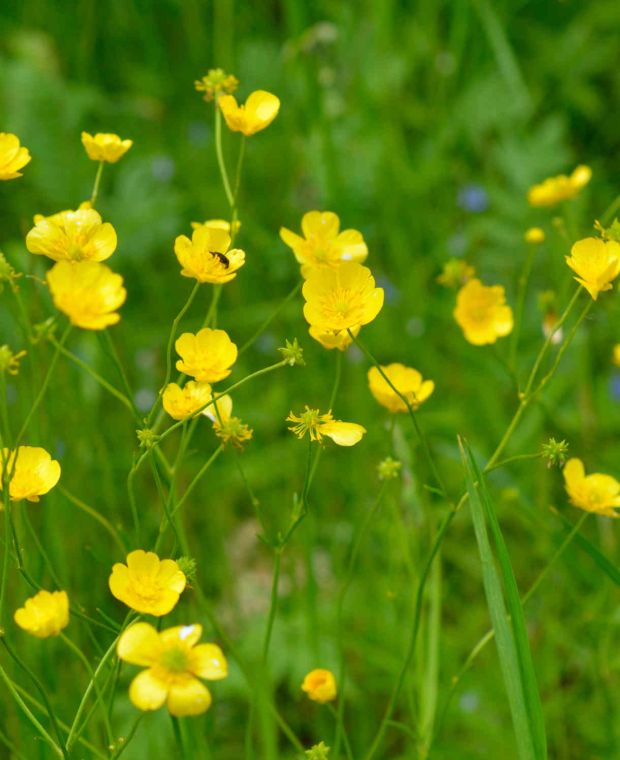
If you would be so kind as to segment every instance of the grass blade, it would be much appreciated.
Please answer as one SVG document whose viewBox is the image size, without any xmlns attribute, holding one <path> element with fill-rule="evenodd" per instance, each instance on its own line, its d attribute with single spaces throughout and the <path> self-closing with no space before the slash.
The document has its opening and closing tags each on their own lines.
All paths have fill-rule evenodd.
<svg viewBox="0 0 620 760">
<path fill-rule="evenodd" d="M 502 583 L 497 570 L 487 531 L 485 510 L 476 481 L 480 482 L 473 459 L 463 440 L 459 441 L 474 529 L 480 557 L 483 581 L 490 615 L 494 631 L 500 666 L 505 684 L 515 732 L 518 755 L 521 760 L 540 760 L 541 756 L 537 754 L 535 735 L 530 717 L 523 684 L 522 669 L 504 598 Z"/>
<path fill-rule="evenodd" d="M 613 583 L 620 587 L 620 572 L 612 562 L 588 539 L 584 536 L 578 533 L 574 539 L 575 543 L 589 555 L 603 572 L 608 576 Z M 567 532 L 572 530 L 573 524 L 561 513 L 557 512 Z"/>
</svg>

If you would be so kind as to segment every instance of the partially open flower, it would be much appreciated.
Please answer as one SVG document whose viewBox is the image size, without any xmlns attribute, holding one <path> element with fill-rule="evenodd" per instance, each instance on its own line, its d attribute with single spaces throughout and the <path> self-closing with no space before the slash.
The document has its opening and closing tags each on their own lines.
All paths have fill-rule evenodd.
<svg viewBox="0 0 620 760">
<path fill-rule="evenodd" d="M 162 616 L 170 612 L 176 605 L 186 585 L 186 578 L 176 562 L 170 559 L 160 560 L 156 553 L 136 550 L 127 555 L 126 564 L 118 563 L 114 564 L 109 581 L 109 587 L 113 596 L 135 611 L 156 616 Z"/>
<path fill-rule="evenodd" d="M 380 367 L 390 381 L 407 400 L 413 409 L 417 409 L 433 392 L 435 385 L 432 380 L 423 380 L 422 375 L 416 370 L 398 363 Z M 375 366 L 368 371 L 368 382 L 371 393 L 380 404 L 392 412 L 407 412 L 408 408 L 403 400 L 390 386 Z"/>
<path fill-rule="evenodd" d="M 612 240 L 604 241 L 598 238 L 590 237 L 575 243 L 572 247 L 570 257 L 566 257 L 566 263 L 578 276 L 574 278 L 589 292 L 593 300 L 597 300 L 599 293 L 612 289 L 611 282 L 620 274 L 620 243 Z"/>
<path fill-rule="evenodd" d="M 226 230 L 203 224 L 194 230 L 191 241 L 186 235 L 178 236 L 175 241 L 174 250 L 179 262 L 183 267 L 181 272 L 183 276 L 194 278 L 202 283 L 224 284 L 230 281 L 236 277 L 237 270 L 241 268 L 245 262 L 245 253 L 240 249 L 229 249 L 231 241 L 230 233 Z"/>
<path fill-rule="evenodd" d="M 337 690 L 335 678 L 332 672 L 326 669 L 315 669 L 308 673 L 305 677 L 301 687 L 311 700 L 323 704 L 335 700 L 337 696 Z"/>
<path fill-rule="evenodd" d="M 114 163 L 118 162 L 133 145 L 133 141 L 128 139 L 122 140 L 117 134 L 109 133 L 98 133 L 93 136 L 87 132 L 83 131 L 81 135 L 81 139 L 89 159 L 100 162 Z"/>
<path fill-rule="evenodd" d="M 211 399 L 212 395 L 211 385 L 208 383 L 203 383 L 192 381 L 188 381 L 182 389 L 177 383 L 169 383 L 164 390 L 162 398 L 163 409 L 175 420 L 183 420 L 195 415 Z"/>
<path fill-rule="evenodd" d="M 184 333 L 176 340 L 175 348 L 181 359 L 176 362 L 176 369 L 193 377 L 198 381 L 212 383 L 224 379 L 229 375 L 237 357 L 237 347 L 230 339 L 227 333 L 223 330 L 207 328 L 203 328 L 196 334 Z"/>
<path fill-rule="evenodd" d="M 570 176 L 563 175 L 547 178 L 540 184 L 535 185 L 531 187 L 528 193 L 528 202 L 533 206 L 550 206 L 565 200 L 575 197 L 582 188 L 589 183 L 592 175 L 591 169 L 587 166 L 579 165 Z"/>
<path fill-rule="evenodd" d="M 11 180 L 22 176 L 20 170 L 32 160 L 28 149 L 20 145 L 20 140 L 15 134 L 7 133 L 0 133 L 0 180 Z"/>
<path fill-rule="evenodd" d="M 217 437 L 221 440 L 224 445 L 230 443 L 237 448 L 242 449 L 245 443 L 251 439 L 253 434 L 252 429 L 239 418 L 232 416 L 233 401 L 230 395 L 226 394 L 217 398 L 215 402 L 204 410 L 203 414 L 209 418 L 213 423 L 213 429 Z"/>
<path fill-rule="evenodd" d="M 321 414 L 318 409 L 310 409 L 307 405 L 302 413 L 296 415 L 291 411 L 286 420 L 296 424 L 287 428 L 301 439 L 307 432 L 310 436 L 310 440 L 320 442 L 324 436 L 328 437 L 340 446 L 352 446 L 358 443 L 366 432 L 364 427 L 356 423 L 334 420 L 331 411 Z"/>
<path fill-rule="evenodd" d="M 9 486 L 9 497 L 13 501 L 27 500 L 31 502 L 39 502 L 39 497 L 49 492 L 59 482 L 61 471 L 60 465 L 44 448 L 28 446 L 19 446 L 17 452 L 17 459 L 15 459 L 15 452 L 3 448 L 0 453 L 0 491 L 3 491 L 4 471 L 4 463 L 6 462 L 7 472 L 12 475 Z"/>
<path fill-rule="evenodd" d="M 466 340 L 475 345 L 494 344 L 498 337 L 507 336 L 513 329 L 513 317 L 511 308 L 505 303 L 505 291 L 503 286 L 485 286 L 479 279 L 471 279 L 458 291 L 456 307 L 453 313 L 456 321 L 462 329 Z"/>
<path fill-rule="evenodd" d="M 250 136 L 266 128 L 277 116 L 280 106 L 280 99 L 267 91 L 259 90 L 251 93 L 244 104 L 239 105 L 234 95 L 223 95 L 218 98 L 218 103 L 227 125 L 231 131 L 240 132 L 246 136 Z"/>
<path fill-rule="evenodd" d="M 178 717 L 202 714 L 209 709 L 212 699 L 209 690 L 199 679 L 218 680 L 227 677 L 227 662 L 220 648 L 213 643 L 197 644 L 202 634 L 202 625 L 190 625 L 174 627 L 158 632 L 151 624 L 139 622 L 132 625 L 121 634 L 117 646 L 118 657 L 123 661 L 148 668 L 135 677 L 130 686 L 129 697 L 134 706 L 143 711 L 157 710 L 165 704 L 171 714 Z"/>
<path fill-rule="evenodd" d="M 109 223 L 103 223 L 100 214 L 92 208 L 81 208 L 75 211 L 63 211 L 47 217 L 37 215 L 35 226 L 26 235 L 26 246 L 30 253 L 44 255 L 55 261 L 80 261 L 84 260 L 103 261 L 113 254 L 117 246 L 117 236 L 113 226 Z"/>
<path fill-rule="evenodd" d="M 596 473 L 586 476 L 584 466 L 581 460 L 574 458 L 569 460 L 564 467 L 563 472 L 567 492 L 572 505 L 586 511 L 610 517 L 619 517 L 614 510 L 620 507 L 620 483 L 610 475 Z"/>
<path fill-rule="evenodd" d="M 26 601 L 23 607 L 15 611 L 14 619 L 18 626 L 32 635 L 41 638 L 45 638 L 58 635 L 69 624 L 69 601 L 67 593 L 63 591 L 50 592 L 42 590 Z"/>
</svg>

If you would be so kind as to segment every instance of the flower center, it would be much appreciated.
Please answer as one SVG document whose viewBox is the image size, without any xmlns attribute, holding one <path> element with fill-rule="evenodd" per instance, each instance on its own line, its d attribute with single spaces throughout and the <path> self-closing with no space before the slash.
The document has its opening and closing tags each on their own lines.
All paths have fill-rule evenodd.
<svg viewBox="0 0 620 760">
<path fill-rule="evenodd" d="M 185 649 L 174 647 L 163 652 L 161 656 L 161 665 L 167 670 L 173 673 L 180 673 L 188 671 L 189 662 L 187 653 Z"/>
</svg>

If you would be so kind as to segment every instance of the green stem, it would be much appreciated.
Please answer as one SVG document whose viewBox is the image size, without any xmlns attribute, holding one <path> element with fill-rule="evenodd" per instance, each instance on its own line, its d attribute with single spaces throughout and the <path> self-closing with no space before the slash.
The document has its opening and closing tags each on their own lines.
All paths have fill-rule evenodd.
<svg viewBox="0 0 620 760">
<path fill-rule="evenodd" d="M 123 737 L 122 743 L 119 738 L 119 743 L 117 748 L 113 755 L 111 756 L 110 760 L 116 760 L 125 750 L 135 734 L 138 727 L 145 714 L 146 713 L 140 713 L 136 718 L 129 731 L 126 737 Z"/>
<path fill-rule="evenodd" d="M 213 463 L 222 452 L 224 447 L 220 445 L 203 465 L 188 486 L 183 495 L 170 512 L 173 517 L 183 505 L 206 472 Z"/>
<path fill-rule="evenodd" d="M 491 466 L 487 465 L 484 472 L 490 472 L 491 470 L 498 469 L 508 464 L 518 461 L 537 459 L 542 457 L 542 452 L 528 454 L 516 455 L 495 463 Z"/>
<path fill-rule="evenodd" d="M 123 556 L 127 553 L 127 548 L 124 542 L 112 524 L 102 515 L 96 510 L 72 494 L 65 488 L 59 485 L 57 487 L 60 493 L 79 509 L 87 514 L 100 524 L 108 533 L 113 539 Z"/>
<path fill-rule="evenodd" d="M 95 206 L 98 194 L 104 165 L 104 161 L 100 161 L 97 171 L 93 188 L 91 195 L 90 202 L 93 208 L 95 208 Z"/>
<path fill-rule="evenodd" d="M 518 281 L 518 289 L 513 330 L 510 339 L 510 343 L 509 360 L 508 364 L 511 371 L 515 370 L 518 343 L 522 321 L 527 287 L 531 272 L 533 263 L 537 248 L 537 244 L 530 244 L 525 262 Z"/>
<path fill-rule="evenodd" d="M 110 330 L 103 330 L 103 338 L 108 347 L 110 353 L 112 357 L 125 391 L 126 396 L 131 406 L 135 418 L 139 421 L 140 417 L 139 412 L 133 400 L 134 395 L 125 369 L 123 365 L 111 335 Z"/>
<path fill-rule="evenodd" d="M 354 759 L 348 735 L 343 725 L 341 725 L 341 710 L 336 710 L 332 704 L 327 703 L 327 707 L 330 713 L 336 722 L 337 732 L 341 731 L 344 743 L 346 756 L 347 756 L 348 760 L 354 760 Z M 341 695 L 339 702 L 342 702 L 343 700 Z"/>
<path fill-rule="evenodd" d="M 283 546 L 277 546 L 274 551 L 274 558 L 270 605 L 267 624 L 264 637 L 262 652 L 262 656 L 263 666 L 266 663 L 274 624 L 277 613 L 279 597 L 279 583 Z"/>
<path fill-rule="evenodd" d="M 225 192 L 230 208 L 233 209 L 235 202 L 235 198 L 231 190 L 229 179 L 225 164 L 222 147 L 222 121 L 221 110 L 216 103 L 215 112 L 215 146 L 218 165 Z"/>
<path fill-rule="evenodd" d="M 241 347 L 238 352 L 238 356 L 244 353 L 270 325 L 279 314 L 294 297 L 298 294 L 302 287 L 303 282 L 299 281 L 287 296 L 280 303 L 276 309 L 260 326 L 256 331 Z"/>
</svg>

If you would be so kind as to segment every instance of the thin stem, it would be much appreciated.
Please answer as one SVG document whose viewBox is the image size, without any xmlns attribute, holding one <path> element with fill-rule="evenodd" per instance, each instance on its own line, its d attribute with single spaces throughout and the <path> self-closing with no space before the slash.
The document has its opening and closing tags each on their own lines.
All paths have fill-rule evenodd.
<svg viewBox="0 0 620 760">
<path fill-rule="evenodd" d="M 129 401 L 135 418 L 139 421 L 140 417 L 139 412 L 133 400 L 134 396 L 126 371 L 123 365 L 111 335 L 110 330 L 103 330 L 103 338 L 108 347 L 110 353 L 112 357 L 125 391 L 127 398 Z"/>
<path fill-rule="evenodd" d="M 527 256 L 523 268 L 519 277 L 517 299 L 515 313 L 514 325 L 510 340 L 509 362 L 508 363 L 510 369 L 514 371 L 516 362 L 518 342 L 521 328 L 527 287 L 531 272 L 533 263 L 537 248 L 537 244 L 529 244 Z"/>
<path fill-rule="evenodd" d="M 280 303 L 276 309 L 260 326 L 256 331 L 241 347 L 238 352 L 238 356 L 244 353 L 258 338 L 269 326 L 290 301 L 298 294 L 302 287 L 303 282 L 299 281 L 287 296 Z"/>
<path fill-rule="evenodd" d="M 176 504 L 171 511 L 172 516 L 176 515 L 177 511 L 182 507 L 185 502 L 206 472 L 213 463 L 222 452 L 224 447 L 221 444 L 213 453 L 209 459 L 205 462 L 188 486 L 183 495 Z"/>
<path fill-rule="evenodd" d="M 537 459 L 542 457 L 542 451 L 537 453 L 526 454 L 520 455 L 516 455 L 495 463 L 491 466 L 487 465 L 484 472 L 489 472 L 495 469 L 499 469 L 499 468 L 511 463 L 518 461 Z"/>
<path fill-rule="evenodd" d="M 103 515 L 80 499 L 72 494 L 60 484 L 57 488 L 61 494 L 71 502 L 76 507 L 87 514 L 100 524 L 108 533 L 112 538 L 121 552 L 123 556 L 127 553 L 127 548 L 122 538 L 114 527 Z"/>
<path fill-rule="evenodd" d="M 123 741 L 119 739 L 117 748 L 110 760 L 116 760 L 125 750 L 135 734 L 138 727 L 145 714 L 146 713 L 140 713 L 136 718 L 129 731 L 126 737 L 122 737 Z"/>
<path fill-rule="evenodd" d="M 225 192 L 230 208 L 233 209 L 235 202 L 235 198 L 231 190 L 229 179 L 225 164 L 222 147 L 222 121 L 221 110 L 216 103 L 215 112 L 215 146 L 218 165 Z"/>
<path fill-rule="evenodd" d="M 279 597 L 279 583 L 283 546 L 277 546 L 274 551 L 274 557 L 272 581 L 270 605 L 267 624 L 263 641 L 262 656 L 263 665 L 266 663 L 274 624 L 277 613 Z"/>
<path fill-rule="evenodd" d="M 97 171 L 93 188 L 91 195 L 90 202 L 93 209 L 95 206 L 99 190 L 101 179 L 102 174 L 104 166 L 104 161 L 100 161 Z"/>
<path fill-rule="evenodd" d="M 327 703 L 327 707 L 330 713 L 336 722 L 337 730 L 342 732 L 346 755 L 349 760 L 354 760 L 353 754 L 347 732 L 341 724 L 341 719 L 340 710 L 337 711 L 331 703 Z M 340 698 L 340 702 L 342 702 L 342 695 Z"/>
</svg>

